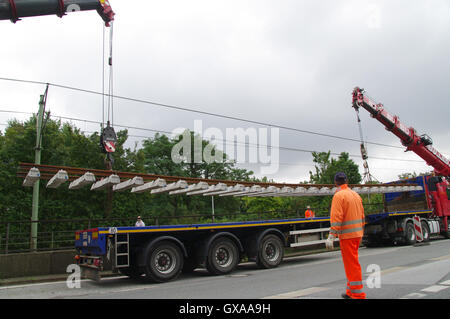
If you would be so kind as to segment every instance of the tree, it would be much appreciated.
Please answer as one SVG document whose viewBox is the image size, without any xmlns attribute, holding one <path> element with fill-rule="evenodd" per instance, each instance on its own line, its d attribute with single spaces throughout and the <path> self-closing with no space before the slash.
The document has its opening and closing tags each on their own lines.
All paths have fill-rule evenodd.
<svg viewBox="0 0 450 319">
<path fill-rule="evenodd" d="M 16 177 L 16 173 L 20 162 L 34 163 L 36 134 L 36 117 L 34 116 L 23 123 L 16 120 L 10 121 L 4 135 L 0 136 L 0 185 L 5 191 L 1 193 L 0 211 L 8 213 L 1 215 L 10 220 L 28 220 L 31 213 L 31 201 L 32 193 L 30 188 L 22 187 L 22 180 Z M 99 137 L 97 133 L 87 136 L 83 135 L 80 130 L 70 124 L 64 123 L 47 118 L 43 130 L 41 150 L 41 162 L 45 164 L 82 167 L 97 169 L 104 169 L 104 154 L 100 153 L 99 142 Z M 105 194 L 84 189 L 75 192 L 67 190 L 67 185 L 55 190 L 45 188 L 45 181 L 41 181 L 39 211 L 39 218 L 43 220 L 48 219 L 103 217 Z M 115 155 L 117 167 L 123 168 L 127 167 L 126 152 L 122 147 L 127 138 L 127 131 L 122 131 L 118 133 L 119 139 Z"/>
<path fill-rule="evenodd" d="M 235 163 L 227 161 L 227 156 L 206 141 L 202 140 L 192 132 L 187 131 L 184 136 L 189 138 L 186 144 L 190 149 L 185 150 L 183 161 L 178 163 L 173 158 L 173 150 L 178 144 L 182 142 L 183 135 L 174 138 L 170 138 L 165 135 L 157 134 L 152 138 L 144 140 L 142 149 L 138 150 L 136 156 L 140 161 L 138 166 L 143 168 L 144 172 L 149 173 L 163 175 L 212 179 L 233 180 L 249 180 L 253 172 L 241 169 L 235 167 Z M 154 216 L 161 217 L 165 216 L 174 217 L 185 215 L 201 214 L 210 215 L 211 211 L 211 198 L 200 196 L 176 196 L 164 194 L 155 196 L 151 196 L 147 212 Z M 232 197 L 215 197 L 215 203 L 219 209 L 215 210 L 217 214 L 233 211 L 239 211 L 240 205 L 240 200 Z M 194 156 L 194 144 L 200 145 L 203 151 L 207 146 L 214 157 L 223 159 L 219 162 L 206 162 L 203 158 L 199 163 Z"/>
<path fill-rule="evenodd" d="M 330 158 L 330 151 L 327 152 L 313 152 L 313 161 L 315 164 L 315 171 L 314 175 L 310 170 L 310 183 L 317 184 L 334 184 L 334 177 L 337 172 L 343 172 L 347 175 L 349 184 L 359 184 L 362 180 L 359 170 L 358 165 L 351 160 L 348 153 L 343 152 L 339 155 L 338 159 Z"/>
<path fill-rule="evenodd" d="M 315 164 L 315 173 L 310 172 L 310 183 L 315 184 L 329 184 L 334 185 L 334 177 L 337 172 L 344 172 L 347 176 L 349 184 L 359 184 L 362 180 L 359 170 L 358 165 L 351 160 L 348 153 L 342 152 L 336 160 L 330 156 L 331 152 L 313 152 L 313 161 Z M 312 207 L 316 209 L 316 216 L 322 216 L 329 215 L 329 212 L 332 196 L 315 196 L 308 199 L 308 204 Z"/>
</svg>

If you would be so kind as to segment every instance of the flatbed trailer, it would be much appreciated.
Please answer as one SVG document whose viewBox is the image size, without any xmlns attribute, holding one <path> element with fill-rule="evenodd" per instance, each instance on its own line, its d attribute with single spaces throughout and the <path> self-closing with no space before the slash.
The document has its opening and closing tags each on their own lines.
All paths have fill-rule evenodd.
<svg viewBox="0 0 450 319">
<path fill-rule="evenodd" d="M 99 279 L 98 271 L 102 270 L 105 262 L 110 262 L 113 269 L 131 277 L 143 277 L 147 280 L 159 282 L 163 282 L 176 278 L 182 271 L 187 272 L 192 271 L 199 266 L 204 267 L 213 275 L 231 273 L 244 256 L 250 261 L 255 261 L 260 268 L 273 268 L 280 264 L 284 255 L 284 248 L 290 246 L 295 247 L 324 242 L 329 229 L 329 217 L 318 217 L 309 219 L 304 218 L 216 223 L 153 226 L 139 227 L 102 227 L 76 232 L 75 246 L 78 252 L 76 259 L 88 278 Z"/>
<path fill-rule="evenodd" d="M 174 279 L 183 271 L 188 272 L 198 267 L 204 267 L 212 274 L 217 275 L 231 273 L 241 260 L 253 261 L 261 268 L 275 268 L 282 262 L 285 247 L 296 248 L 324 243 L 329 233 L 330 217 L 300 218 L 284 218 L 246 221 L 179 224 L 175 225 L 155 225 L 144 227 L 101 227 L 77 231 L 75 235 L 76 260 L 87 277 L 100 280 L 100 270 L 111 269 L 126 275 L 151 281 L 162 282 Z M 333 196 L 336 190 L 332 185 L 304 184 L 286 184 L 217 180 L 110 171 L 94 170 L 66 167 L 22 163 L 19 176 L 24 177 L 24 186 L 34 185 L 41 175 L 50 181 L 46 185 L 53 188 L 70 179 L 69 189 L 77 189 L 91 184 L 91 190 L 125 191 L 131 189 L 131 193 L 168 194 L 178 196 L 288 197 L 311 196 Z M 363 195 L 384 194 L 383 213 L 367 214 L 363 241 L 367 246 L 383 241 L 412 243 L 416 240 L 412 225 L 413 216 L 418 215 L 421 219 L 426 241 L 432 235 L 448 236 L 450 230 L 442 217 L 448 213 L 448 185 L 432 175 L 383 184 L 349 185 L 356 193 Z M 236 218 L 245 218 L 245 213 Z M 96 181 L 94 174 L 101 179 Z"/>
<path fill-rule="evenodd" d="M 241 260 L 253 261 L 261 268 L 275 268 L 282 262 L 285 248 L 303 247 L 324 243 L 328 235 L 330 224 L 330 217 L 316 217 L 314 218 L 300 218 L 236 222 L 132 227 L 102 227 L 76 232 L 75 245 L 78 253 L 76 258 L 83 271 L 84 277 L 100 280 L 100 273 L 106 263 L 110 264 L 113 270 L 128 276 L 155 282 L 163 282 L 175 279 L 182 272 L 189 272 L 198 267 L 205 267 L 211 275 L 230 274 Z M 371 230 L 367 235 L 379 234 L 391 229 L 390 224 L 396 224 L 395 234 L 398 241 L 409 243 L 410 234 L 407 226 L 414 216 L 419 215 L 425 222 L 431 213 L 430 209 L 416 211 L 401 211 L 366 215 L 366 229 Z"/>
</svg>

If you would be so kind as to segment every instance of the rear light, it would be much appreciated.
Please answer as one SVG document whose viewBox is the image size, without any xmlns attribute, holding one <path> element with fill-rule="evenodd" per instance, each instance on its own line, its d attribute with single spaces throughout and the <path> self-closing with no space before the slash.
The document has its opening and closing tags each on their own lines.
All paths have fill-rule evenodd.
<svg viewBox="0 0 450 319">
<path fill-rule="evenodd" d="M 95 259 L 93 263 L 94 265 L 94 266 L 98 267 L 102 264 L 101 263 L 100 259 Z"/>
<path fill-rule="evenodd" d="M 80 258 L 80 256 L 79 255 L 75 255 L 74 259 L 77 260 L 81 259 Z"/>
<path fill-rule="evenodd" d="M 398 229 L 397 227 L 397 232 L 402 232 L 405 230 L 401 227 L 399 227 Z"/>
</svg>

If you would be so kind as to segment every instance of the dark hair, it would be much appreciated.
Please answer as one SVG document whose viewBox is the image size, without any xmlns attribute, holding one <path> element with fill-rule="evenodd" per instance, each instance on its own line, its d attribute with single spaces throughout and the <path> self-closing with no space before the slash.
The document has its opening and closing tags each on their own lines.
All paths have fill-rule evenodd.
<svg viewBox="0 0 450 319">
<path fill-rule="evenodd" d="M 337 172 L 334 178 L 335 183 L 338 185 L 346 184 L 348 181 L 346 174 L 342 172 Z"/>
</svg>

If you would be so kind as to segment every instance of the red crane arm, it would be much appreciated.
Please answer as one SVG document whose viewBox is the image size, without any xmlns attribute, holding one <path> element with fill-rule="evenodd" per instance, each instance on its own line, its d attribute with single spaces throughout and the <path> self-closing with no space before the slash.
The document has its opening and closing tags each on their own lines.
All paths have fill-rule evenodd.
<svg viewBox="0 0 450 319">
<path fill-rule="evenodd" d="M 79 11 L 96 10 L 104 21 L 106 26 L 110 26 L 110 22 L 114 20 L 114 13 L 110 5 L 108 0 L 0 0 L 0 20 L 10 20 L 14 23 L 24 17 L 48 15 L 56 15 L 59 17 L 63 17 L 68 12 Z"/>
<path fill-rule="evenodd" d="M 383 104 L 374 102 L 371 98 L 364 94 L 364 89 L 357 87 L 353 90 L 352 97 L 352 107 L 356 109 L 363 108 L 369 112 L 371 116 L 383 124 L 388 131 L 390 131 L 400 139 L 402 144 L 406 147 L 406 151 L 412 151 L 425 160 L 427 164 L 433 167 L 437 175 L 450 177 L 450 161 L 432 146 L 432 141 L 426 134 L 419 136 L 414 128 L 405 126 L 399 119 L 398 116 L 392 115 L 384 109 Z"/>
</svg>

